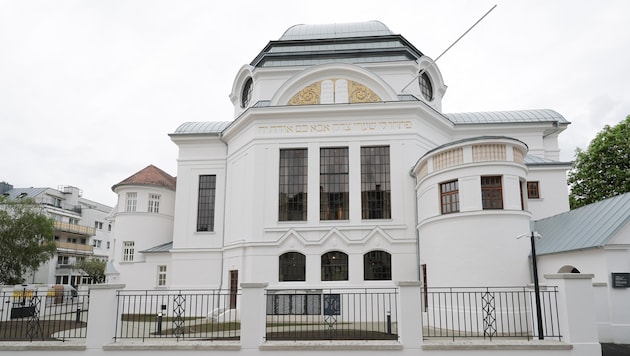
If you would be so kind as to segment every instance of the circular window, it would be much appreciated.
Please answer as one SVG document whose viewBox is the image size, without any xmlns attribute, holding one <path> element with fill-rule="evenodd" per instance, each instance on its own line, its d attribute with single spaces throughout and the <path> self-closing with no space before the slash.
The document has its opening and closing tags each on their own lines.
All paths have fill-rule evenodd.
<svg viewBox="0 0 630 356">
<path fill-rule="evenodd" d="M 248 107 L 249 104 L 251 99 L 252 92 L 253 86 L 253 82 L 252 78 L 248 78 L 245 83 L 241 94 L 241 107 L 244 108 Z"/>
<path fill-rule="evenodd" d="M 433 90 L 430 78 L 429 77 L 426 73 L 422 73 L 419 78 L 419 83 L 421 92 L 424 98 L 429 101 L 433 100 Z"/>
</svg>

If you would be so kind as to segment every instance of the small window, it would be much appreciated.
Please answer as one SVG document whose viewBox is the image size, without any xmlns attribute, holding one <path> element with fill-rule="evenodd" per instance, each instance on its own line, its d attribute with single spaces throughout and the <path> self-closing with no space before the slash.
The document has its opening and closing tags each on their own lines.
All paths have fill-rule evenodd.
<svg viewBox="0 0 630 356">
<path fill-rule="evenodd" d="M 157 285 L 161 287 L 166 286 L 167 270 L 167 266 L 165 265 L 159 265 L 158 268 Z"/>
<path fill-rule="evenodd" d="M 502 192 L 502 176 L 481 176 L 482 205 L 483 209 L 503 209 Z"/>
<path fill-rule="evenodd" d="M 387 219 L 391 218 L 390 167 L 390 154 L 389 146 L 369 146 L 367 147 L 361 147 L 361 195 L 362 219 Z"/>
<path fill-rule="evenodd" d="M 102 230 L 103 226 L 103 223 L 98 221 L 95 221 L 94 225 L 95 229 Z"/>
<path fill-rule="evenodd" d="M 429 77 L 426 72 L 423 72 L 419 77 L 419 83 L 421 92 L 424 98 L 428 101 L 432 101 L 433 99 L 433 89 L 431 81 Z"/>
<path fill-rule="evenodd" d="M 441 213 L 444 214 L 459 212 L 459 199 L 458 182 L 459 181 L 455 180 L 440 184 Z"/>
<path fill-rule="evenodd" d="M 126 193 L 126 212 L 134 212 L 136 211 L 137 203 L 137 194 L 136 192 L 132 192 L 130 193 Z"/>
<path fill-rule="evenodd" d="M 279 282 L 296 281 L 305 281 L 305 255 L 297 252 L 289 252 L 282 254 L 279 258 Z"/>
<path fill-rule="evenodd" d="M 540 197 L 539 186 L 539 182 L 537 181 L 528 181 L 527 184 L 527 191 L 528 199 L 539 199 Z"/>
<path fill-rule="evenodd" d="M 159 213 L 160 195 L 158 194 L 154 194 L 150 193 L 149 195 L 148 206 L 148 212 L 151 213 Z"/>
<path fill-rule="evenodd" d="M 123 244 L 123 261 L 126 262 L 132 262 L 134 259 L 134 252 L 135 254 L 134 248 L 135 244 L 134 241 L 124 241 Z"/>
<path fill-rule="evenodd" d="M 303 147 L 298 149 L 280 149 L 279 176 L 279 221 L 307 221 L 307 193 L 308 171 L 308 151 Z"/>
<path fill-rule="evenodd" d="M 388 252 L 377 250 L 368 252 L 364 256 L 364 280 L 391 280 L 391 256 Z"/>
<path fill-rule="evenodd" d="M 349 216 L 349 159 L 347 147 L 336 147 L 332 148 L 320 148 L 320 220 L 348 220 Z"/>
<path fill-rule="evenodd" d="M 348 280 L 348 255 L 342 252 L 338 251 L 334 251 L 323 254 L 321 257 L 321 281 L 337 281 Z"/>
</svg>

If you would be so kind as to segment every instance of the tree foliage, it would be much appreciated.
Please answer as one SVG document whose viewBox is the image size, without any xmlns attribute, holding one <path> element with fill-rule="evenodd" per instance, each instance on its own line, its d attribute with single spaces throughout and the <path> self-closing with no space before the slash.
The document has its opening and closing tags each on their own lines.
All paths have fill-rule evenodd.
<svg viewBox="0 0 630 356">
<path fill-rule="evenodd" d="M 80 270 L 88 276 L 92 278 L 95 283 L 105 283 L 105 273 L 106 261 L 98 260 L 100 259 L 90 258 L 78 262 L 75 266 L 75 268 Z"/>
<path fill-rule="evenodd" d="M 609 198 L 630 191 L 630 115 L 613 127 L 606 125 L 591 142 L 586 150 L 576 149 L 576 158 L 568 176 L 568 182 L 572 189 L 569 197 L 571 209 L 573 209 Z"/>
<path fill-rule="evenodd" d="M 23 283 L 25 274 L 36 270 L 43 263 L 47 261 L 55 254 L 56 246 L 54 239 L 54 225 L 53 220 L 44 214 L 38 204 L 33 200 L 28 198 L 20 199 L 11 199 L 0 196 L 0 284 L 10 285 Z"/>
</svg>

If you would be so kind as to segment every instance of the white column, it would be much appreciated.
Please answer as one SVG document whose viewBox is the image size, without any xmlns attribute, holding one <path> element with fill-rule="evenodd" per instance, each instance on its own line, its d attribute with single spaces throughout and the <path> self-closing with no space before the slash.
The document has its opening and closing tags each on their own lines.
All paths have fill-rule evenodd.
<svg viewBox="0 0 630 356">
<path fill-rule="evenodd" d="M 125 284 L 96 284 L 90 286 L 90 296 L 88 312 L 88 318 L 86 344 L 86 349 L 102 349 L 103 346 L 112 342 L 115 336 L 116 330 L 116 321 L 118 316 L 117 309 L 117 300 L 116 291 L 125 288 Z"/>
<path fill-rule="evenodd" d="M 240 341 L 242 349 L 257 349 L 263 342 L 265 334 L 266 320 L 266 313 L 265 290 L 267 283 L 241 283 L 241 299 L 240 310 L 241 324 L 241 332 Z"/>
<path fill-rule="evenodd" d="M 421 291 L 421 283 L 418 281 L 401 281 L 396 284 L 399 288 L 398 320 L 398 331 L 401 343 L 405 349 L 420 349 L 422 344 L 422 314 Z"/>
<path fill-rule="evenodd" d="M 594 293 L 592 283 L 593 274 L 565 273 L 561 274 L 556 274 L 544 275 L 550 285 L 558 285 L 558 315 L 560 323 L 560 330 L 564 342 L 572 344 L 573 348 L 572 355 L 585 355 L 596 356 L 601 355 L 601 346 L 599 343 L 597 330 Z"/>
</svg>

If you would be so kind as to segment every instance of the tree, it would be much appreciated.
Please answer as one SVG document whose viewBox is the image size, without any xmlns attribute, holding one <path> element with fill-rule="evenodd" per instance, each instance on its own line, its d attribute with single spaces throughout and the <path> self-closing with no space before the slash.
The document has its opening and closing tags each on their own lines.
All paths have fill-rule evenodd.
<svg viewBox="0 0 630 356">
<path fill-rule="evenodd" d="M 92 278 L 95 283 L 101 283 L 105 282 L 105 272 L 106 262 L 95 258 L 91 258 L 80 261 L 75 264 L 75 268 L 80 270 L 88 276 Z"/>
<path fill-rule="evenodd" d="M 24 282 L 24 277 L 27 273 L 35 271 L 43 263 L 49 260 L 56 253 L 56 245 L 54 241 L 54 225 L 53 220 L 44 214 L 38 204 L 30 198 L 12 199 L 0 196 L 0 284 L 20 284 Z"/>
<path fill-rule="evenodd" d="M 630 191 L 630 115 L 613 127 L 606 125 L 591 142 L 585 151 L 578 148 L 576 152 L 576 157 L 568 176 L 568 182 L 571 187 L 571 192 L 569 197 L 571 209 L 573 209 L 609 198 Z"/>
</svg>

